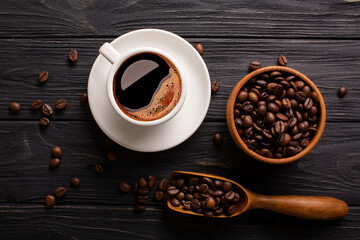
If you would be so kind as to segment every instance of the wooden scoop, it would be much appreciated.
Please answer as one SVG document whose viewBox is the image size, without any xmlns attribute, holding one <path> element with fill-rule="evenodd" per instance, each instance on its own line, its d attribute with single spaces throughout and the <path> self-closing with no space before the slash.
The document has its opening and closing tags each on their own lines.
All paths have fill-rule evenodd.
<svg viewBox="0 0 360 240">
<path fill-rule="evenodd" d="M 280 196 L 266 196 L 255 193 L 248 190 L 241 185 L 229 179 L 223 177 L 207 174 L 191 172 L 176 171 L 171 174 L 170 180 L 182 176 L 191 176 L 208 177 L 214 179 L 231 182 L 236 189 L 240 196 L 240 200 L 237 204 L 239 208 L 237 212 L 230 216 L 225 215 L 215 216 L 213 217 L 222 218 L 233 217 L 252 209 L 264 209 L 281 213 L 304 219 L 325 221 L 326 220 L 334 220 L 345 216 L 348 212 L 348 205 L 344 202 L 336 198 L 321 196 L 298 196 L 294 195 Z M 170 199 L 167 199 L 167 204 L 169 208 L 175 211 L 188 214 L 203 216 L 190 210 L 186 210 L 181 206 L 175 207 L 171 204 Z"/>
</svg>

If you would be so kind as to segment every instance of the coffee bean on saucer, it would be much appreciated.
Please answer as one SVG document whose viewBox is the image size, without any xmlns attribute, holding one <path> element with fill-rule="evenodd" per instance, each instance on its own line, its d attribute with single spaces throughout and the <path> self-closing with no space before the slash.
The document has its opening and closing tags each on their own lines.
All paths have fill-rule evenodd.
<svg viewBox="0 0 360 240">
<path fill-rule="evenodd" d="M 156 191 L 154 195 L 154 196 L 157 201 L 161 201 L 164 197 L 164 193 L 161 191 Z"/>
<path fill-rule="evenodd" d="M 168 186 L 168 179 L 164 178 L 160 181 L 160 182 L 158 187 L 160 191 L 166 192 L 165 191 L 167 190 Z"/>
<path fill-rule="evenodd" d="M 219 82 L 215 80 L 215 81 L 212 82 L 211 87 L 212 92 L 214 92 L 218 91 L 219 87 L 220 87 L 220 83 Z"/>
<path fill-rule="evenodd" d="M 102 174 L 103 172 L 103 166 L 102 168 L 101 164 L 97 163 L 96 165 L 95 163 L 95 170 L 97 174 Z"/>
<path fill-rule="evenodd" d="M 44 71 L 40 73 L 38 77 L 38 79 L 40 83 L 44 83 L 48 80 L 49 74 L 49 72 L 45 71 Z"/>
<path fill-rule="evenodd" d="M 146 187 L 147 185 L 147 180 L 146 182 L 145 178 L 139 178 L 138 184 L 139 182 L 140 187 Z"/>
<path fill-rule="evenodd" d="M 51 107 L 47 104 L 43 104 L 42 107 L 42 112 L 44 115 L 49 117 L 50 116 L 53 114 L 53 111 Z"/>
<path fill-rule="evenodd" d="M 11 102 L 9 105 L 9 109 L 12 113 L 16 113 L 20 112 L 21 108 L 21 104 L 17 102 Z"/>
<path fill-rule="evenodd" d="M 152 188 L 156 183 L 156 179 L 157 181 L 156 176 L 152 175 L 151 174 L 148 178 L 148 184 L 149 188 Z"/>
<path fill-rule="evenodd" d="M 199 44 L 196 44 L 195 48 L 201 56 L 202 54 L 203 56 L 204 49 L 202 44 L 201 43 L 197 43 Z"/>
<path fill-rule="evenodd" d="M 347 94 L 348 88 L 344 86 L 343 86 L 339 88 L 338 93 L 338 97 L 341 98 L 345 96 Z"/>
<path fill-rule="evenodd" d="M 75 62 L 77 61 L 78 57 L 78 52 L 76 50 L 72 49 L 69 53 L 69 60 L 74 63 Z"/>
<path fill-rule="evenodd" d="M 120 182 L 119 185 L 119 190 L 122 192 L 126 193 L 130 191 L 131 189 L 130 183 L 129 185 L 127 182 Z"/>
<path fill-rule="evenodd" d="M 55 189 L 54 194 L 57 198 L 61 198 L 65 196 L 66 195 L 68 190 L 64 187 L 59 187 Z"/>
<path fill-rule="evenodd" d="M 44 117 L 43 116 L 40 120 L 40 124 L 45 127 L 46 125 L 47 127 L 50 123 L 50 120 L 48 118 Z"/>
<path fill-rule="evenodd" d="M 68 104 L 66 99 L 61 99 L 57 101 L 56 104 L 56 108 L 57 110 L 61 110 L 65 108 L 66 108 L 67 104 Z"/>
<path fill-rule="evenodd" d="M 250 70 L 253 71 L 258 69 L 261 68 L 261 63 L 256 61 L 254 61 L 250 63 L 249 66 Z"/>
<path fill-rule="evenodd" d="M 80 179 L 76 177 L 73 177 L 70 182 L 71 186 L 75 188 L 80 186 Z"/>
<path fill-rule="evenodd" d="M 32 110 L 37 110 L 41 108 L 43 104 L 42 100 L 34 100 L 31 105 Z"/>
<path fill-rule="evenodd" d="M 80 102 L 82 105 L 86 105 L 88 102 L 88 98 L 87 93 L 82 93 L 80 98 Z"/>
<path fill-rule="evenodd" d="M 117 160 L 117 156 L 116 152 L 112 151 L 109 151 L 107 154 L 107 156 L 108 160 L 112 161 L 116 161 Z"/>
<path fill-rule="evenodd" d="M 213 136 L 213 142 L 216 146 L 220 146 L 222 143 L 222 139 L 223 141 L 222 135 L 219 133 L 215 133 Z"/>
<path fill-rule="evenodd" d="M 54 206 L 56 201 L 54 196 L 52 195 L 47 195 L 45 198 L 45 206 L 48 208 L 50 208 Z"/>
<path fill-rule="evenodd" d="M 60 158 L 62 157 L 63 153 L 60 147 L 56 146 L 53 147 L 51 152 L 53 157 Z"/>
<path fill-rule="evenodd" d="M 284 66 L 286 66 L 288 62 L 287 58 L 283 55 L 280 55 L 278 59 L 278 61 L 279 65 Z"/>
<path fill-rule="evenodd" d="M 52 158 L 49 163 L 49 167 L 53 169 L 54 169 L 60 166 L 61 162 L 62 161 L 58 158 Z"/>
</svg>

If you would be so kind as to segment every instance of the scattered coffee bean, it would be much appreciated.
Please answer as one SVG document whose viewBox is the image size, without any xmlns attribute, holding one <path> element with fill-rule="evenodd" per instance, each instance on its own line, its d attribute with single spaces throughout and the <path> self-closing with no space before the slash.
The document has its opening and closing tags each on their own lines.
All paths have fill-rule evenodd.
<svg viewBox="0 0 360 240">
<path fill-rule="evenodd" d="M 54 169 L 60 166 L 61 162 L 62 161 L 58 158 L 52 158 L 49 163 L 49 167 L 53 169 Z"/>
<path fill-rule="evenodd" d="M 21 108 L 21 104 L 17 102 L 11 102 L 9 105 L 9 109 L 12 113 L 16 113 L 20 112 Z"/>
<path fill-rule="evenodd" d="M 197 43 L 195 47 L 195 48 L 201 56 L 202 54 L 203 56 L 204 49 L 202 44 L 201 43 Z"/>
<path fill-rule="evenodd" d="M 41 108 L 43 104 L 42 100 L 34 100 L 31 105 L 32 110 L 37 110 Z"/>
<path fill-rule="evenodd" d="M 219 133 L 215 133 L 213 136 L 213 142 L 216 146 L 220 146 L 222 143 L 223 139 L 221 134 Z"/>
<path fill-rule="evenodd" d="M 108 160 L 112 161 L 116 161 L 117 160 L 117 156 L 116 152 L 112 151 L 109 151 L 107 154 L 107 156 Z"/>
<path fill-rule="evenodd" d="M 61 198 L 65 196 L 66 195 L 68 190 L 64 187 L 59 187 L 55 189 L 54 194 L 57 198 Z"/>
<path fill-rule="evenodd" d="M 138 185 L 137 181 L 134 181 L 133 184 L 133 191 L 135 194 L 138 190 Z"/>
<path fill-rule="evenodd" d="M 86 105 L 88 102 L 88 98 L 87 93 L 82 93 L 80 98 L 80 102 L 82 105 Z"/>
<path fill-rule="evenodd" d="M 38 77 L 38 79 L 40 83 L 44 83 L 48 80 L 49 74 L 47 71 L 44 71 L 40 73 Z"/>
<path fill-rule="evenodd" d="M 148 177 L 148 184 L 149 188 L 152 188 L 156 183 L 157 180 L 156 177 L 157 176 L 151 175 Z"/>
<path fill-rule="evenodd" d="M 214 92 L 218 91 L 219 87 L 220 87 L 220 83 L 219 82 L 215 80 L 215 81 L 212 82 L 211 86 L 211 90 Z"/>
<path fill-rule="evenodd" d="M 158 201 L 159 201 L 163 200 L 164 196 L 164 193 L 161 191 L 156 191 L 154 195 L 155 199 Z"/>
<path fill-rule="evenodd" d="M 67 104 L 68 104 L 66 99 L 61 99 L 57 101 L 56 104 L 56 109 L 58 110 L 62 110 L 66 108 Z"/>
<path fill-rule="evenodd" d="M 146 206 L 142 204 L 137 204 L 135 208 L 137 211 L 144 211 L 146 208 Z"/>
<path fill-rule="evenodd" d="M 261 68 L 261 63 L 256 61 L 252 62 L 249 64 L 249 66 L 250 70 L 253 71 L 258 69 Z"/>
<path fill-rule="evenodd" d="M 42 113 L 46 116 L 48 117 L 52 115 L 53 114 L 53 110 L 52 109 L 48 104 L 43 104 L 42 107 Z"/>
<path fill-rule="evenodd" d="M 52 156 L 57 158 L 61 158 L 63 155 L 63 153 L 60 147 L 56 146 L 54 146 L 51 151 Z"/>
<path fill-rule="evenodd" d="M 54 206 L 56 201 L 54 196 L 52 195 L 47 195 L 45 198 L 45 206 L 48 208 L 50 208 Z"/>
<path fill-rule="evenodd" d="M 46 125 L 47 127 L 50 123 L 50 120 L 48 118 L 44 117 L 43 116 L 40 120 L 40 124 L 45 127 Z"/>
<path fill-rule="evenodd" d="M 76 177 L 72 178 L 70 182 L 71 186 L 75 188 L 80 186 L 80 179 Z"/>
<path fill-rule="evenodd" d="M 279 65 L 284 66 L 286 66 L 288 62 L 287 58 L 283 55 L 280 55 L 278 59 L 278 61 Z"/>
<path fill-rule="evenodd" d="M 119 185 L 119 190 L 122 192 L 126 193 L 130 191 L 131 189 L 130 183 L 129 185 L 127 182 L 120 182 Z"/>
<path fill-rule="evenodd" d="M 148 196 L 144 195 L 138 195 L 137 198 L 137 203 L 142 204 L 146 204 L 148 202 L 149 198 Z"/>
<path fill-rule="evenodd" d="M 69 53 L 69 60 L 74 63 L 75 62 L 77 61 L 78 57 L 78 52 L 77 51 L 73 49 L 73 51 L 72 49 Z"/>
<path fill-rule="evenodd" d="M 168 186 L 168 180 L 165 178 L 161 180 L 158 187 L 160 191 L 166 192 L 165 191 L 167 190 Z"/>
<path fill-rule="evenodd" d="M 138 193 L 141 195 L 147 195 L 149 193 L 149 189 L 146 187 L 141 187 L 138 189 Z"/>
<path fill-rule="evenodd" d="M 341 98 L 345 96 L 347 94 L 348 88 L 344 86 L 343 86 L 339 88 L 338 93 L 338 97 Z"/>
<path fill-rule="evenodd" d="M 101 164 L 97 163 L 96 165 L 95 163 L 95 170 L 97 174 L 102 174 L 103 172 L 103 166 L 102 168 Z"/>
</svg>

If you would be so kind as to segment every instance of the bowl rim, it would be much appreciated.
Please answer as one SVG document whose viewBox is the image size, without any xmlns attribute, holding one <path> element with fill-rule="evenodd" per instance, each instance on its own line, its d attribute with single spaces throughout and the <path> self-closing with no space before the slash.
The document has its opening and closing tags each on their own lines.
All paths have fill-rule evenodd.
<svg viewBox="0 0 360 240">
<path fill-rule="evenodd" d="M 296 70 L 288 67 L 280 66 L 269 66 L 262 68 L 258 69 L 248 74 L 237 83 L 233 89 L 228 99 L 226 111 L 226 118 L 228 129 L 233 139 L 237 145 L 241 149 L 248 155 L 262 162 L 270 164 L 284 164 L 293 162 L 299 160 L 307 154 L 316 146 L 320 139 L 324 131 L 326 122 L 326 112 L 325 103 L 321 93 L 317 87 L 308 77 Z M 252 78 L 256 76 L 265 72 L 269 72 L 271 71 L 280 71 L 289 73 L 296 76 L 306 82 L 317 95 L 319 99 L 320 111 L 320 116 L 318 124 L 318 131 L 312 139 L 307 147 L 297 154 L 293 156 L 285 158 L 271 158 L 265 157 L 248 148 L 237 132 L 234 119 L 234 107 L 237 95 L 241 88 Z"/>
</svg>

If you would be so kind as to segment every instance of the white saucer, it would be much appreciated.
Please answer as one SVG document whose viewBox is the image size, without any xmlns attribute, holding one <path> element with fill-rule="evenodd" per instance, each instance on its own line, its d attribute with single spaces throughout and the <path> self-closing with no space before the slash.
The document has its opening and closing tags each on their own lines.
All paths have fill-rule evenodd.
<svg viewBox="0 0 360 240">
<path fill-rule="evenodd" d="M 202 58 L 197 52 L 192 45 L 182 38 L 177 35 L 163 30 L 151 29 L 144 29 L 130 32 L 119 37 L 110 43 L 121 55 L 131 49 L 142 47 L 152 47 L 161 49 L 171 55 L 182 68 L 182 76 L 187 79 L 187 95 L 184 103 L 180 111 L 170 120 L 162 124 L 150 127 L 142 126 L 136 126 L 128 122 L 119 116 L 113 108 L 108 98 L 106 90 L 106 81 L 111 65 L 102 55 L 99 55 L 94 63 L 89 76 L 88 85 L 88 96 L 90 108 L 95 120 L 104 133 L 115 142 L 125 147 L 136 151 L 147 152 L 153 152 L 165 150 L 173 147 L 181 143 L 187 139 L 198 129 L 205 117 L 210 103 L 211 93 L 210 77 L 206 66 Z"/>
</svg>

